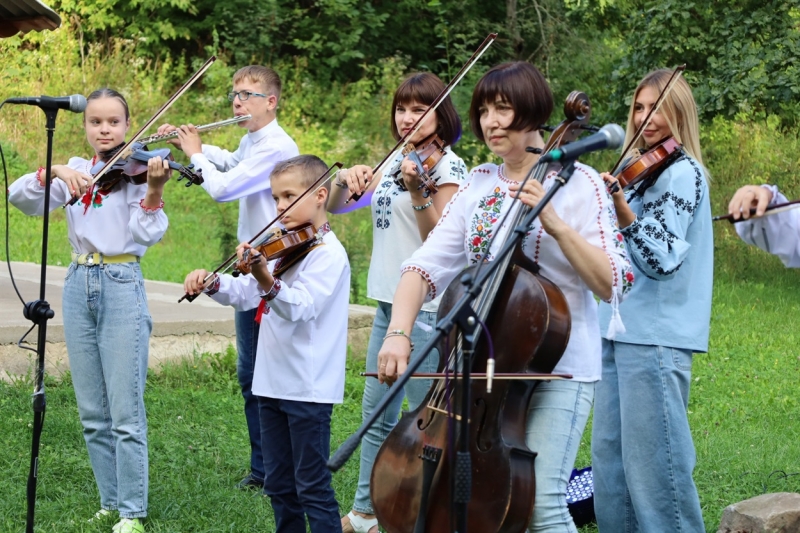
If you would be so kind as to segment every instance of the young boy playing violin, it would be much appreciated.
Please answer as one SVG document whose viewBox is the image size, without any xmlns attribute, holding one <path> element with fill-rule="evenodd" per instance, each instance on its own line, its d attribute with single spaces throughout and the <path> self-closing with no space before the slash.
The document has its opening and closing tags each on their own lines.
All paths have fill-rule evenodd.
<svg viewBox="0 0 800 533">
<path fill-rule="evenodd" d="M 233 152 L 202 143 L 194 125 L 173 126 L 165 123 L 158 130 L 159 135 L 177 130 L 178 138 L 172 142 L 186 154 L 197 169 L 201 169 L 204 179 L 203 188 L 218 202 L 239 201 L 238 241 L 247 242 L 277 215 L 271 191 L 270 174 L 277 163 L 299 155 L 297 146 L 290 136 L 277 124 L 276 111 L 281 92 L 281 79 L 275 71 L 267 67 L 253 65 L 240 68 L 233 76 L 233 90 L 228 95 L 235 116 L 252 115 L 251 119 L 238 123 L 249 131 L 242 137 L 238 149 Z M 251 445 L 251 472 L 238 484 L 238 488 L 259 487 L 263 486 L 264 470 L 259 439 L 258 404 L 251 391 L 259 326 L 254 320 L 255 310 L 245 312 L 236 312 L 235 319 L 238 358 L 237 373 L 245 404 L 245 413 Z"/>
<path fill-rule="evenodd" d="M 317 230 L 316 237 L 305 247 L 267 265 L 269 259 L 245 242 L 236 249 L 241 261 L 247 262 L 251 273 L 237 278 L 224 273 L 203 285 L 208 272 L 202 269 L 191 272 L 184 281 L 187 294 L 204 292 L 216 301 L 242 311 L 256 309 L 260 327 L 252 390 L 258 401 L 265 471 L 264 492 L 271 498 L 277 533 L 305 533 L 305 515 L 313 533 L 341 533 L 339 510 L 331 484 L 331 473 L 325 466 L 329 456 L 330 426 L 333 404 L 343 402 L 350 279 L 350 269 L 347 254 L 327 223 L 326 206 L 329 190 L 328 182 L 288 211 L 286 207 L 308 188 L 328 168 L 318 157 L 303 155 L 277 164 L 271 175 L 272 192 L 279 213 L 287 212 L 280 221 L 288 231 L 310 221 Z"/>
</svg>

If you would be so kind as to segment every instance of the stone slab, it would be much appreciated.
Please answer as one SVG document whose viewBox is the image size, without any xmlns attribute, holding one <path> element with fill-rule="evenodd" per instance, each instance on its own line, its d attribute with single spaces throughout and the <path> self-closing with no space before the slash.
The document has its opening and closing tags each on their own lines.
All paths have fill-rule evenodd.
<svg viewBox="0 0 800 533">
<path fill-rule="evenodd" d="M 797 533 L 800 529 L 800 494 L 794 493 L 772 493 L 758 496 L 729 506 L 724 510 L 720 526 L 717 533 Z"/>
</svg>

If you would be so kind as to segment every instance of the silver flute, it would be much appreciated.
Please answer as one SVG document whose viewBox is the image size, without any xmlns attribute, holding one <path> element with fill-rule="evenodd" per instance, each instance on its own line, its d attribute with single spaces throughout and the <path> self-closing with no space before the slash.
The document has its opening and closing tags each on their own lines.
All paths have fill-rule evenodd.
<svg viewBox="0 0 800 533">
<path fill-rule="evenodd" d="M 250 114 L 242 116 L 238 116 L 218 122 L 212 123 L 206 125 L 196 126 L 196 131 L 201 132 L 208 131 L 248 120 L 252 118 Z M 138 140 L 143 144 L 150 144 L 164 141 L 178 137 L 177 130 L 169 133 L 161 135 L 154 135 Z"/>
</svg>

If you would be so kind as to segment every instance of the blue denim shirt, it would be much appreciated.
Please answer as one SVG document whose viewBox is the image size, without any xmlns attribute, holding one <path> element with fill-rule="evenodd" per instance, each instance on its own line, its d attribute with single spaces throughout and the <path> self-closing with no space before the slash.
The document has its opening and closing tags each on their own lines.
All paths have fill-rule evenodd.
<svg viewBox="0 0 800 533">
<path fill-rule="evenodd" d="M 627 200 L 637 219 L 622 231 L 635 276 L 634 286 L 618 307 L 626 332 L 617 334 L 614 340 L 633 344 L 656 345 L 706 352 L 708 347 L 712 294 L 713 268 L 713 235 L 709 191 L 703 167 L 689 156 L 682 156 L 665 170 L 649 188 L 643 189 L 644 181 L 627 194 Z M 611 316 L 611 306 L 601 301 L 599 312 L 601 334 L 605 336 Z"/>
</svg>

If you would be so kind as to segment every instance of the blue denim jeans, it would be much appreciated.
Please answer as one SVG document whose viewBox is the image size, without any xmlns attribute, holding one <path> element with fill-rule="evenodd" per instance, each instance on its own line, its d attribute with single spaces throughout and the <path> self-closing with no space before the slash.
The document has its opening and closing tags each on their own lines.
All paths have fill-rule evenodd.
<svg viewBox="0 0 800 533">
<path fill-rule="evenodd" d="M 535 474 L 536 482 L 534 516 L 528 531 L 555 533 L 578 533 L 567 507 L 566 496 L 567 485 L 575 462 L 583 432 L 591 411 L 595 387 L 595 383 L 571 381 L 551 381 L 538 383 L 529 405 L 526 429 L 526 445 L 537 454 L 535 461 Z"/>
<path fill-rule="evenodd" d="M 594 414 L 592 444 L 595 512 L 601 533 L 668 532 L 696 533 L 705 531 L 698 495 L 692 476 L 696 458 L 687 416 L 692 359 L 692 354 L 689 350 L 614 342 L 603 339 L 602 381 L 598 384 Z"/>
<path fill-rule="evenodd" d="M 257 309 L 235 312 L 235 324 L 237 343 L 237 375 L 244 401 L 244 410 L 251 448 L 250 459 L 250 467 L 252 476 L 260 480 L 264 479 L 265 471 L 261 443 L 261 433 L 259 419 L 259 406 L 257 398 L 251 392 L 256 356 L 256 350 L 260 324 L 255 321 Z"/>
<path fill-rule="evenodd" d="M 382 443 L 397 423 L 403 400 L 403 394 L 396 396 L 381 416 L 370 428 L 361 442 L 359 479 L 353 509 L 366 514 L 374 514 L 369 489 L 370 478 L 375 458 Z M 369 341 L 366 362 L 366 372 L 377 372 L 378 353 L 383 343 L 391 317 L 392 304 L 379 301 Z M 381 400 L 390 388 L 385 384 L 380 384 L 376 378 L 367 378 L 362 399 L 362 419 L 366 419 L 380 400 Z M 425 331 L 416 324 L 410 334 L 417 349 L 412 354 L 412 360 L 419 356 L 419 350 L 433 334 L 433 328 L 436 323 L 436 313 L 421 311 L 415 321 L 430 326 L 430 331 Z M 409 380 L 404 391 L 407 396 L 410 410 L 415 410 L 423 400 L 432 385 L 432 380 Z M 419 372 L 434 372 L 438 369 L 439 357 L 438 350 L 432 350 L 418 369 Z"/>
<path fill-rule="evenodd" d="M 91 464 L 100 494 L 102 509 L 118 509 L 122 518 L 146 517 L 148 500 L 148 463 L 147 422 L 143 397 L 146 383 L 149 343 L 152 326 L 140 266 L 136 262 L 90 266 L 71 264 L 66 274 L 63 295 L 64 332 L 77 404 Z"/>
<path fill-rule="evenodd" d="M 341 533 L 338 504 L 331 484 L 332 476 L 326 464 L 330 454 L 330 433 L 332 405 L 326 404 L 258 397 L 266 471 L 264 491 L 270 498 L 274 513 L 277 533 L 306 533 L 306 515 L 312 533 Z"/>
</svg>

